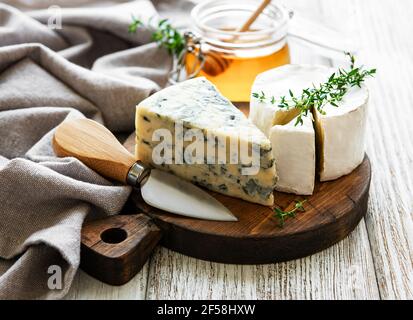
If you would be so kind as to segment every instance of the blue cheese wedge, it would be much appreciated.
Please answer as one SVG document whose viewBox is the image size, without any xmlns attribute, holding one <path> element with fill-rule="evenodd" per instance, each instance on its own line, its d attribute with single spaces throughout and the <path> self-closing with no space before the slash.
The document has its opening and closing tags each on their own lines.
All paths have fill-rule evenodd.
<svg viewBox="0 0 413 320">
<path fill-rule="evenodd" d="M 246 118 L 244 114 L 219 93 L 214 85 L 204 78 L 195 78 L 164 89 L 154 94 L 140 103 L 137 107 L 136 114 L 136 156 L 145 163 L 174 174 L 213 191 L 252 202 L 270 206 L 274 203 L 273 192 L 277 179 L 271 143 L 265 135 Z M 193 152 L 195 149 L 204 151 L 202 156 Z M 184 141 L 180 140 L 179 136 L 185 136 Z M 166 150 L 159 152 L 161 146 Z M 194 139 L 185 139 L 188 135 Z M 200 148 L 191 148 L 195 145 Z"/>
</svg>

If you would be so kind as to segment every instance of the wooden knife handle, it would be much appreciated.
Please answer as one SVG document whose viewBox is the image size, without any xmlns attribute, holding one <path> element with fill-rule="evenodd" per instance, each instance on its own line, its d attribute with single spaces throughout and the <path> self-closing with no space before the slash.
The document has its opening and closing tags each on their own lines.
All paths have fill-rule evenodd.
<svg viewBox="0 0 413 320">
<path fill-rule="evenodd" d="M 141 269 L 146 262 L 155 247 L 161 239 L 161 231 L 157 226 L 152 223 L 150 218 L 143 214 L 136 214 L 134 215 L 117 215 L 95 221 L 85 223 L 83 227 L 81 239 L 81 268 L 95 278 L 105 283 L 112 285 L 123 285 L 132 279 Z"/>
<path fill-rule="evenodd" d="M 77 158 L 91 168 L 107 178 L 113 179 L 126 184 L 129 170 L 136 161 L 135 157 L 125 149 L 111 132 L 101 124 L 89 119 L 77 119 L 75 120 L 65 121 L 57 127 L 53 140 L 53 147 L 56 154 L 61 157 L 71 156 Z"/>
</svg>

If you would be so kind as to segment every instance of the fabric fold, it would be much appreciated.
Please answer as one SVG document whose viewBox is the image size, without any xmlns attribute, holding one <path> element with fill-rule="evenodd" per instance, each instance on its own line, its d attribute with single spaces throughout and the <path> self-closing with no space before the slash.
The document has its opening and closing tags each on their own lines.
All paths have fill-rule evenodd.
<svg viewBox="0 0 413 320">
<path fill-rule="evenodd" d="M 71 1 L 67 0 L 39 1 L 5 0 L 0 5 L 0 299 L 61 299 L 69 289 L 80 263 L 80 235 L 82 225 L 85 219 L 102 217 L 119 213 L 127 200 L 131 191 L 130 187 L 119 185 L 105 179 L 74 158 L 56 158 L 51 143 L 56 126 L 66 120 L 87 117 L 102 123 L 115 133 L 133 133 L 135 105 L 148 96 L 166 85 L 172 62 L 171 56 L 163 49 L 150 41 L 151 30 L 141 27 L 136 34 L 128 34 L 128 28 L 132 14 L 144 19 L 158 15 L 157 6 L 165 8 L 176 3 L 177 9 L 190 5 L 184 1 L 174 1 L 167 5 L 164 1 L 97 1 L 89 0 Z M 62 29 L 51 28 L 48 23 L 56 12 L 48 9 L 51 4 L 60 5 Z M 61 286 L 49 282 L 60 269 Z"/>
</svg>

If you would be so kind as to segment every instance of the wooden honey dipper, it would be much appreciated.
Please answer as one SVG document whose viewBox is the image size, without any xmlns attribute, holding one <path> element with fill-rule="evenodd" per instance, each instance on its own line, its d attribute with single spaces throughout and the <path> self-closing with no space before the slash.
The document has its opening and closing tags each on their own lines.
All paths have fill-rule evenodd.
<svg viewBox="0 0 413 320">
<path fill-rule="evenodd" d="M 212 51 L 206 52 L 204 65 L 202 69 L 205 73 L 212 76 L 216 76 L 225 71 L 230 65 L 231 61 L 222 57 L 219 53 Z M 238 32 L 243 32 L 248 31 L 250 27 L 256 20 L 263 11 L 271 2 L 271 0 L 264 0 L 260 5 L 253 13 L 249 18 L 240 28 L 235 31 Z M 236 35 L 226 42 L 232 41 L 232 42 L 238 39 L 238 36 Z"/>
</svg>

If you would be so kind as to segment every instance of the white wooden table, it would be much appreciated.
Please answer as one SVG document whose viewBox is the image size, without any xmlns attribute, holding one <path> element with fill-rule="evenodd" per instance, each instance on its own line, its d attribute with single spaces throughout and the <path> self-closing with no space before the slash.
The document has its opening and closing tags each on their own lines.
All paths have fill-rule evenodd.
<svg viewBox="0 0 413 320">
<path fill-rule="evenodd" d="M 288 2 L 289 6 L 319 21 L 342 28 L 351 25 L 357 30 L 356 34 L 363 50 L 358 55 L 358 61 L 378 68 L 377 80 L 371 81 L 371 103 L 370 107 L 367 151 L 372 163 L 373 172 L 368 213 L 366 217 L 348 238 L 327 250 L 306 258 L 285 263 L 255 266 L 227 265 L 197 260 L 159 247 L 140 273 L 129 283 L 121 287 L 112 287 L 99 282 L 80 271 L 67 298 L 72 299 L 413 299 L 413 293 L 413 113 L 413 0 L 297 0 Z M 305 62 L 335 65 L 334 61 L 319 56 L 314 52 L 293 43 L 291 47 L 293 63 Z"/>
</svg>

